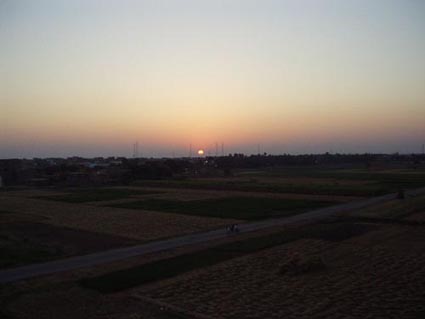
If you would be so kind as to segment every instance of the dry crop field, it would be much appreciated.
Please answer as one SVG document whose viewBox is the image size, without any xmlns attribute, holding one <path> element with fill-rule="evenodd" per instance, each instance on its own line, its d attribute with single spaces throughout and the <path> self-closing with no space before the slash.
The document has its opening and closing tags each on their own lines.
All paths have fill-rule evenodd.
<svg viewBox="0 0 425 319">
<path fill-rule="evenodd" d="M 403 226 L 385 226 L 380 229 L 359 237 L 338 242 L 334 242 L 317 239 L 304 239 L 236 259 L 147 287 L 135 291 L 135 295 L 151 298 L 186 310 L 204 315 L 210 318 L 322 318 L 337 317 L 360 318 L 419 318 L 425 314 L 423 302 L 425 287 L 425 259 L 421 253 L 425 247 L 425 236 L 422 228 Z M 281 270 L 294 255 L 298 255 L 297 265 L 282 273 Z M 318 269 L 308 269 L 308 264 L 320 259 L 324 265 Z M 307 265 L 307 271 L 303 271 L 303 265 Z"/>
</svg>

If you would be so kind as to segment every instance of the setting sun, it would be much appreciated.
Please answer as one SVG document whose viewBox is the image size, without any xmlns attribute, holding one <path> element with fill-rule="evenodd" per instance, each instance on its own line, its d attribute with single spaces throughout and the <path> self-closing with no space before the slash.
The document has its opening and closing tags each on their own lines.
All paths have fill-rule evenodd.
<svg viewBox="0 0 425 319">
<path fill-rule="evenodd" d="M 204 155 L 204 150 L 200 149 L 200 151 L 199 149 L 197 153 L 199 153 L 197 154 L 201 156 Z"/>
</svg>

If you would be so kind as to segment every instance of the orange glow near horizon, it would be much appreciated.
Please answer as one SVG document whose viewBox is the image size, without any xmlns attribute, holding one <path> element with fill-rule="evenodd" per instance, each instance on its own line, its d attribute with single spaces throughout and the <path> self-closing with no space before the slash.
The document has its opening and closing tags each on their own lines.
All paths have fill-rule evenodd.
<svg viewBox="0 0 425 319">
<path fill-rule="evenodd" d="M 328 1 L 315 2 L 279 1 L 230 1 L 223 3 L 214 0 L 179 2 L 168 1 L 166 5 L 153 5 L 154 1 L 125 1 L 119 3 L 94 0 L 87 4 L 59 0 L 32 6 L 7 5 L 2 7 L 2 19 L 0 60 L 5 62 L 0 75 L 0 158 L 78 155 L 132 155 L 132 144 L 137 140 L 145 156 L 185 156 L 203 150 L 203 155 L 257 152 L 257 144 L 270 153 L 295 152 L 327 152 L 330 148 L 348 152 L 416 152 L 424 142 L 425 94 L 423 87 L 425 80 L 425 40 L 423 36 L 425 4 L 419 1 L 396 1 L 383 7 L 373 2 L 367 3 Z M 366 11 L 369 18 L 361 24 L 357 23 Z M 85 14 L 69 18 L 77 10 L 83 10 Z M 375 25 L 382 25 L 378 33 Z"/>
<path fill-rule="evenodd" d="M 199 154 L 197 155 L 203 156 L 204 154 L 204 150 L 203 149 L 199 149 L 197 153 Z"/>
</svg>

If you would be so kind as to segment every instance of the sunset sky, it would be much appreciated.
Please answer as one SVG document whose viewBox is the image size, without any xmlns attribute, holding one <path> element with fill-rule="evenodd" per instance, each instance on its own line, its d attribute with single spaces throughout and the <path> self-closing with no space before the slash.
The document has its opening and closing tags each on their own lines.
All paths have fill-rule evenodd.
<svg viewBox="0 0 425 319">
<path fill-rule="evenodd" d="M 0 4 L 0 158 L 68 156 L 132 156 L 132 143 L 138 141 L 142 156 L 187 156 L 190 145 L 215 155 L 215 143 L 224 143 L 226 153 L 234 152 L 257 153 L 258 143 L 262 151 L 274 154 L 286 153 L 351 152 L 420 152 L 425 139 L 425 1 L 419 0 L 328 0 L 274 0 L 181 0 L 119 1 L 63 0 L 39 1 L 3 0 Z"/>
</svg>

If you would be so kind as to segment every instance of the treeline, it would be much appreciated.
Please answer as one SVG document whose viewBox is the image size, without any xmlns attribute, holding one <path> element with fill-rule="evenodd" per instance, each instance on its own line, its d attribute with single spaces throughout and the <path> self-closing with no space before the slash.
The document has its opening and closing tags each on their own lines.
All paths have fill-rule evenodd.
<svg viewBox="0 0 425 319">
<path fill-rule="evenodd" d="M 370 167 L 373 165 L 401 165 L 413 167 L 417 167 L 425 162 L 425 155 L 421 154 L 402 155 L 398 154 L 335 154 L 325 153 L 325 154 L 283 155 L 255 155 L 247 156 L 243 154 L 235 154 L 224 157 L 213 158 L 218 168 L 259 168 L 275 166 L 304 166 L 325 165 L 334 164 L 343 166 L 345 165 L 349 166 L 353 164 L 359 166 Z"/>
<path fill-rule="evenodd" d="M 75 157 L 66 159 L 35 159 L 31 160 L 23 159 L 0 160 L 0 181 L 3 186 L 26 184 L 35 186 L 58 185 L 78 186 L 83 185 L 98 185 L 125 184 L 137 180 L 149 180 L 179 178 L 217 176 L 230 176 L 235 169 L 255 169 L 271 167 L 322 167 L 360 168 L 425 168 L 425 155 L 421 154 L 402 155 L 398 154 L 326 154 L 288 155 L 257 155 L 231 154 L 227 156 L 194 158 L 170 158 L 156 159 L 136 158 L 132 159 L 124 158 L 103 158 L 87 159 Z"/>
</svg>

